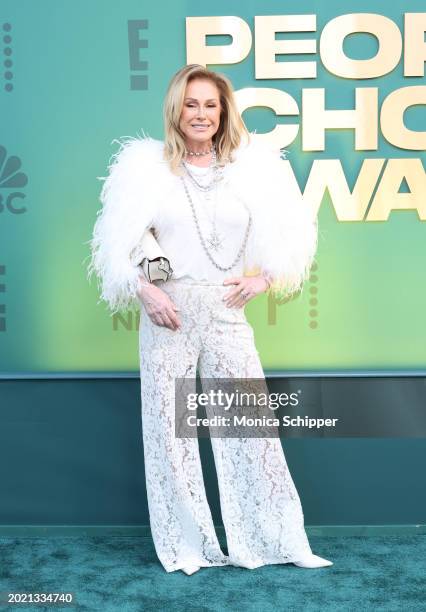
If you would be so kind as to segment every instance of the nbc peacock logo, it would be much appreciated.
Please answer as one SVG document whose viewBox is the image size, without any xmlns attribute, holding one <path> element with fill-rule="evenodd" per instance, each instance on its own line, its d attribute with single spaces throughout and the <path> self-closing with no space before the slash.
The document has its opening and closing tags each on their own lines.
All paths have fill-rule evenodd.
<svg viewBox="0 0 426 612">
<path fill-rule="evenodd" d="M 28 209 L 21 203 L 25 199 L 25 195 L 21 190 L 28 184 L 28 177 L 21 169 L 22 164 L 20 158 L 15 155 L 8 156 L 6 148 L 0 144 L 0 213 L 8 212 L 14 214 L 24 214 Z"/>
</svg>

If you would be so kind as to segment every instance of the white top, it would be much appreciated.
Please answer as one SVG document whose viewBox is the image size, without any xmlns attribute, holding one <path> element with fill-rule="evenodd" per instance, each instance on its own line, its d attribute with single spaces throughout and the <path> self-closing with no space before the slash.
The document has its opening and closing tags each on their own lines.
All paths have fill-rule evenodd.
<svg viewBox="0 0 426 612">
<path fill-rule="evenodd" d="M 225 278 L 243 275 L 244 265 L 244 252 L 234 268 L 225 272 L 215 267 L 202 247 L 191 208 L 181 179 L 180 178 L 178 188 L 171 199 L 162 203 L 158 212 L 151 225 L 154 235 L 169 261 L 173 271 L 172 279 L 180 279 L 221 284 Z M 227 267 L 233 263 L 243 242 L 249 218 L 248 212 L 243 203 L 230 192 L 227 186 L 219 182 L 216 188 L 209 192 L 210 198 L 206 198 L 206 194 L 197 189 L 189 177 L 185 174 L 184 179 L 192 199 L 202 235 L 213 258 L 220 266 Z M 222 248 L 214 250 L 207 241 L 212 232 L 212 223 L 216 210 L 216 230 L 222 239 Z M 207 176 L 209 169 L 196 166 L 188 163 L 191 172 L 199 183 L 203 184 L 203 176 Z M 217 204 L 215 201 L 217 192 Z"/>
</svg>

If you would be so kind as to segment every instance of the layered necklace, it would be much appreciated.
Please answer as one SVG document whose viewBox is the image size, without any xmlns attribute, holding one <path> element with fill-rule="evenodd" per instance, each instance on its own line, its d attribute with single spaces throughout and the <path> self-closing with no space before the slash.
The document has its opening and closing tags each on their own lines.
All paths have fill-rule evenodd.
<svg viewBox="0 0 426 612">
<path fill-rule="evenodd" d="M 209 150 L 201 152 L 186 151 L 190 155 L 194 155 L 198 156 L 205 155 L 212 153 L 212 158 L 206 174 L 202 177 L 196 176 L 190 171 L 189 165 L 183 159 L 181 164 L 184 168 L 187 176 L 200 196 L 204 196 L 205 203 L 209 204 L 212 199 L 212 195 L 214 191 L 214 202 L 213 215 L 209 215 L 211 228 L 208 237 L 204 239 L 196 212 L 194 204 L 184 177 L 181 176 L 186 195 L 190 205 L 197 232 L 202 246 L 208 257 L 215 267 L 222 271 L 227 271 L 232 269 L 240 259 L 246 246 L 252 221 L 251 214 L 249 210 L 245 207 L 248 213 L 248 221 L 242 244 L 235 258 L 231 265 L 225 267 L 218 264 L 213 257 L 211 251 L 220 251 L 223 247 L 224 238 L 219 232 L 217 228 L 217 197 L 218 185 L 223 178 L 222 173 L 222 168 L 218 167 L 216 148 L 214 144 Z"/>
</svg>

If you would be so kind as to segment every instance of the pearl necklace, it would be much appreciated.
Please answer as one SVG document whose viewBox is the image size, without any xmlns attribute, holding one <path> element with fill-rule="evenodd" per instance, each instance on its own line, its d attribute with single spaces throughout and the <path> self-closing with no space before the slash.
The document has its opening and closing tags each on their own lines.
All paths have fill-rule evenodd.
<svg viewBox="0 0 426 612">
<path fill-rule="evenodd" d="M 193 173 L 189 168 L 190 164 L 189 164 L 183 159 L 182 162 L 187 174 L 191 181 L 198 190 L 206 193 L 214 189 L 219 181 L 222 180 L 222 170 L 217 165 L 217 158 L 216 149 L 213 145 L 212 154 L 212 159 L 208 167 L 205 167 L 209 169 L 206 176 L 212 176 L 210 182 L 204 184 L 199 182 Z"/>
<path fill-rule="evenodd" d="M 207 151 L 197 152 L 186 149 L 186 153 L 190 155 L 191 156 L 203 156 L 213 152 L 214 146 L 216 145 L 212 144 L 212 146 Z"/>
</svg>

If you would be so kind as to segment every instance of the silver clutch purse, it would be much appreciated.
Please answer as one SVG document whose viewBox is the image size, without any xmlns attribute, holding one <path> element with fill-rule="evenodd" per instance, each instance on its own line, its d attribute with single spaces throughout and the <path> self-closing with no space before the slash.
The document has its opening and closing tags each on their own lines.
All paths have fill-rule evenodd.
<svg viewBox="0 0 426 612">
<path fill-rule="evenodd" d="M 173 270 L 168 259 L 163 257 L 159 257 L 159 258 L 151 260 L 144 258 L 140 264 L 142 268 L 146 278 L 150 282 L 157 280 L 161 280 L 166 281 L 173 275 Z"/>
<path fill-rule="evenodd" d="M 168 259 L 161 248 L 150 229 L 146 229 L 138 245 L 133 250 L 130 257 L 133 264 L 140 266 L 146 278 L 150 282 L 157 280 L 167 281 L 173 274 L 173 270 Z"/>
</svg>

